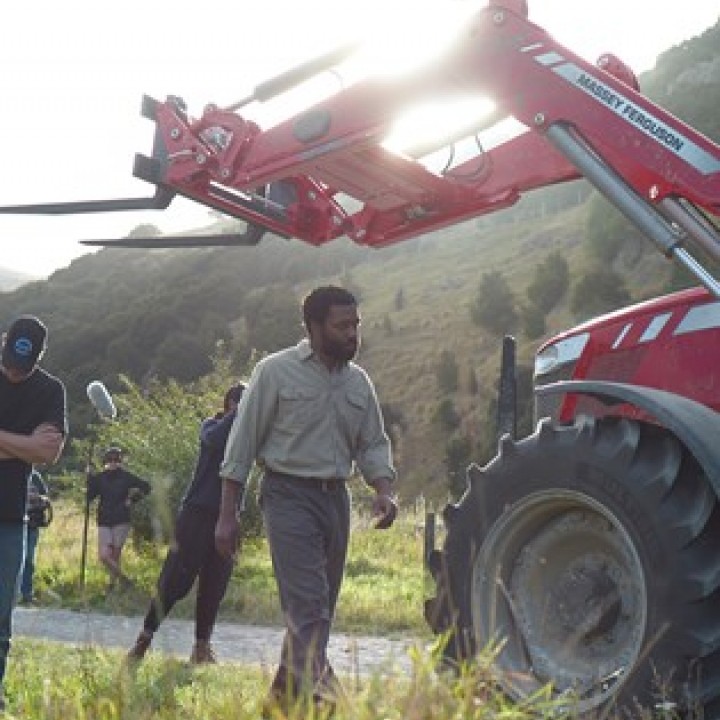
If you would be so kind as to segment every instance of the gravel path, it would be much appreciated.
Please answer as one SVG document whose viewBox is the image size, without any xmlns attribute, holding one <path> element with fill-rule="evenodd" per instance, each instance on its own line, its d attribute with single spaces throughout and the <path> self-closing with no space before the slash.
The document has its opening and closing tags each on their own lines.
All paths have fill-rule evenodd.
<svg viewBox="0 0 720 720">
<path fill-rule="evenodd" d="M 132 645 L 142 625 L 142 618 L 29 607 L 17 607 L 13 614 L 13 636 L 38 638 L 80 645 L 84 644 L 126 649 Z M 407 650 L 419 641 L 409 639 L 392 640 L 380 637 L 358 636 L 332 633 L 329 649 L 330 659 L 337 674 L 368 675 L 377 671 L 409 673 L 411 665 Z M 276 666 L 284 629 L 273 627 L 217 623 L 212 643 L 220 661 L 258 664 L 270 667 Z M 160 627 L 153 644 L 153 651 L 188 658 L 193 641 L 193 621 L 167 619 Z"/>
</svg>

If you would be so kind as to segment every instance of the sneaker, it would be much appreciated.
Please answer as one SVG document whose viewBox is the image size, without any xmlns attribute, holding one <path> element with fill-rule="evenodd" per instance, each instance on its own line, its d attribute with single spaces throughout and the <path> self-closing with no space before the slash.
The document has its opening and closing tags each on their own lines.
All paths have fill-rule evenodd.
<svg viewBox="0 0 720 720">
<path fill-rule="evenodd" d="M 153 634 L 143 630 L 138 636 L 132 648 L 127 652 L 127 660 L 130 662 L 140 662 L 144 657 L 152 642 Z"/>
<path fill-rule="evenodd" d="M 190 662 L 193 664 L 213 664 L 217 663 L 217 659 L 210 641 L 206 640 L 197 640 L 194 645 L 190 657 Z"/>
</svg>

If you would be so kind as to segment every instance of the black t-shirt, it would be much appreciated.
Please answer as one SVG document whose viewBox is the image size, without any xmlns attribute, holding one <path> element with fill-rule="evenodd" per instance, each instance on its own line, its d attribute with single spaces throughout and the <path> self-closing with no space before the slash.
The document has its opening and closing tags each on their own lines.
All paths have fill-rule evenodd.
<svg viewBox="0 0 720 720">
<path fill-rule="evenodd" d="M 149 483 L 121 467 L 106 469 L 89 477 L 87 497 L 89 502 L 99 497 L 97 513 L 97 526 L 110 527 L 130 523 L 131 517 L 130 505 L 136 500 L 149 494 L 152 488 Z M 139 496 L 132 495 L 131 490 L 139 490 Z"/>
<path fill-rule="evenodd" d="M 55 425 L 63 434 L 67 434 L 67 414 L 65 389 L 61 381 L 40 368 L 36 368 L 28 378 L 19 383 L 12 383 L 0 371 L 0 430 L 23 435 L 31 435 L 38 426 L 47 423 Z M 24 521 L 28 478 L 32 468 L 31 464 L 18 459 L 0 460 L 0 522 L 11 522 L 15 523 Z"/>
</svg>

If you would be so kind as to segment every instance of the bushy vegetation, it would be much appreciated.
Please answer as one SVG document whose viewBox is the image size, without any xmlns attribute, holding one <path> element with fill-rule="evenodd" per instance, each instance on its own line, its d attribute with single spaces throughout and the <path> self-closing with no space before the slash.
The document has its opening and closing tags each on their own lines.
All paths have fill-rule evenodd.
<svg viewBox="0 0 720 720">
<path fill-rule="evenodd" d="M 514 294 L 503 274 L 499 271 L 484 273 L 475 298 L 470 308 L 471 317 L 474 323 L 500 337 L 505 334 L 514 332 L 518 319 Z"/>
<path fill-rule="evenodd" d="M 175 513 L 192 477 L 199 448 L 199 430 L 202 420 L 221 411 L 226 390 L 240 379 L 231 369 L 230 360 L 221 345 L 212 361 L 213 371 L 191 384 L 183 386 L 176 381 L 155 379 L 141 387 L 125 376 L 120 377 L 121 391 L 115 394 L 114 401 L 118 411 L 117 419 L 111 422 L 95 422 L 86 438 L 74 442 L 70 452 L 79 458 L 87 458 L 97 466 L 101 464 L 101 455 L 106 447 L 114 445 L 122 448 L 126 467 L 132 472 L 150 481 L 153 492 L 136 506 L 134 516 L 135 538 L 139 541 L 166 541 L 171 537 Z M 243 527 L 246 536 L 257 535 L 260 531 L 259 512 L 255 503 L 249 502 Z M 80 506 L 84 501 L 83 492 L 73 495 Z"/>
<path fill-rule="evenodd" d="M 630 302 L 631 296 L 621 276 L 610 268 L 604 267 L 598 267 L 584 273 L 573 286 L 570 302 L 570 307 L 575 317 L 579 319 L 586 319 L 626 305 Z"/>
</svg>

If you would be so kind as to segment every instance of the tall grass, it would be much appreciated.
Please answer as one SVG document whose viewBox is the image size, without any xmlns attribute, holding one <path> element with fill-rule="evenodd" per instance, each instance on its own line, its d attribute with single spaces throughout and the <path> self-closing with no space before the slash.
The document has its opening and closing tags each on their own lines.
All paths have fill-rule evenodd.
<svg viewBox="0 0 720 720">
<path fill-rule="evenodd" d="M 71 648 L 47 642 L 23 640 L 16 643 L 6 681 L 8 717 L 36 720 L 257 720 L 262 716 L 270 720 L 326 720 L 328 712 L 301 701 L 285 714 L 278 709 L 261 716 L 261 709 L 271 677 L 268 668 L 228 663 L 211 666 L 195 667 L 168 657 L 150 657 L 137 669 L 129 669 L 119 652 L 90 647 Z M 498 690 L 492 674 L 489 654 L 477 664 L 463 668 L 458 674 L 437 673 L 434 655 L 413 653 L 411 671 L 404 675 L 395 670 L 354 679 L 342 678 L 346 696 L 338 704 L 334 720 L 467 720 L 540 718 L 545 717 L 561 720 L 570 712 L 550 699 L 545 689 L 523 702 L 513 703 Z"/>
<path fill-rule="evenodd" d="M 440 640 L 431 651 L 422 649 L 429 637 L 422 618 L 422 601 L 428 589 L 422 563 L 424 517 L 420 510 L 401 512 L 393 530 L 382 532 L 371 529 L 371 519 L 359 511 L 354 514 L 351 546 L 335 629 L 379 634 L 402 633 L 425 637 L 410 649 L 410 672 L 391 664 L 371 677 L 357 673 L 341 679 L 347 696 L 339 702 L 336 720 L 428 720 L 436 718 L 475 719 L 537 715 L 546 698 L 537 698 L 531 703 L 511 704 L 496 688 L 488 660 L 483 660 L 457 674 L 438 673 Z M 8 708 L 7 716 L 37 720 L 143 720 L 258 719 L 274 667 L 228 663 L 197 668 L 168 655 L 152 654 L 137 668 L 129 668 L 121 651 L 86 645 L 63 645 L 54 642 L 15 638 L 5 684 Z M 139 591 L 108 594 L 105 590 L 107 578 L 95 559 L 96 527 L 90 522 L 86 587 L 80 587 L 83 516 L 72 505 L 58 502 L 54 523 L 42 533 L 37 556 L 37 585 L 41 604 L 108 612 L 143 613 L 166 550 L 163 546 L 128 544 L 124 558 L 125 570 L 137 581 Z M 244 545 L 221 613 L 224 621 L 279 623 L 275 586 L 265 541 L 259 540 Z M 277 709 L 266 720 L 324 720 L 328 713 L 302 701 L 285 715 Z M 175 617 L 191 616 L 192 596 L 173 611 Z"/>
<path fill-rule="evenodd" d="M 402 511 L 393 529 L 382 533 L 371 529 L 371 519 L 359 511 L 354 514 L 352 540 L 335 630 L 380 635 L 396 634 L 412 635 L 420 640 L 409 647 L 409 663 L 393 663 L 369 676 L 356 671 L 341 680 L 347 696 L 338 705 L 334 720 L 511 720 L 528 718 L 560 720 L 576 717 L 570 697 L 555 698 L 548 685 L 523 700 L 511 701 L 499 688 L 493 662 L 495 650 L 487 648 L 473 662 L 454 671 L 443 670 L 440 660 L 444 638 L 431 639 L 422 617 L 423 600 L 430 590 L 422 563 L 424 515 L 420 509 Z M 66 645 L 15 637 L 5 684 L 8 708 L 5 717 L 32 720 L 251 720 L 326 720 L 326 712 L 302 702 L 285 713 L 260 714 L 275 667 L 224 662 L 214 666 L 194 667 L 172 656 L 153 652 L 137 669 L 128 668 L 122 651 L 87 645 Z M 42 605 L 138 615 L 144 611 L 166 550 L 165 546 L 126 546 L 125 569 L 138 582 L 137 591 L 106 594 L 107 578 L 95 559 L 96 529 L 91 521 L 86 585 L 83 592 L 79 584 L 83 516 L 69 504 L 58 503 L 54 524 L 42 532 L 39 548 L 37 583 Z M 270 624 L 280 624 L 274 581 L 264 540 L 259 540 L 244 545 L 222 611 L 221 620 Z M 193 595 L 173 610 L 173 617 L 192 617 Z M 651 717 L 639 709 L 638 717 Z"/>
<path fill-rule="evenodd" d="M 417 635 L 428 634 L 422 615 L 423 599 L 428 590 L 423 564 L 423 516 L 420 510 L 402 511 L 395 525 L 390 531 L 374 531 L 371 521 L 359 508 L 353 515 L 351 540 L 344 584 L 339 601 L 335 629 L 342 631 L 385 635 L 389 633 Z M 107 592 L 108 576 L 97 560 L 97 530 L 92 516 L 89 525 L 85 587 L 80 588 L 83 524 L 83 513 L 73 504 L 60 501 L 56 503 L 55 518 L 49 528 L 41 531 L 37 553 L 36 588 L 41 605 L 127 614 L 140 614 L 145 612 L 167 550 L 167 545 L 128 542 L 123 553 L 123 569 L 137 584 L 133 591 Z M 282 624 L 275 583 L 266 541 L 262 538 L 244 542 L 230 584 L 221 608 L 220 621 L 275 625 Z M 193 617 L 194 597 L 192 593 L 173 609 L 173 618 Z"/>
</svg>

